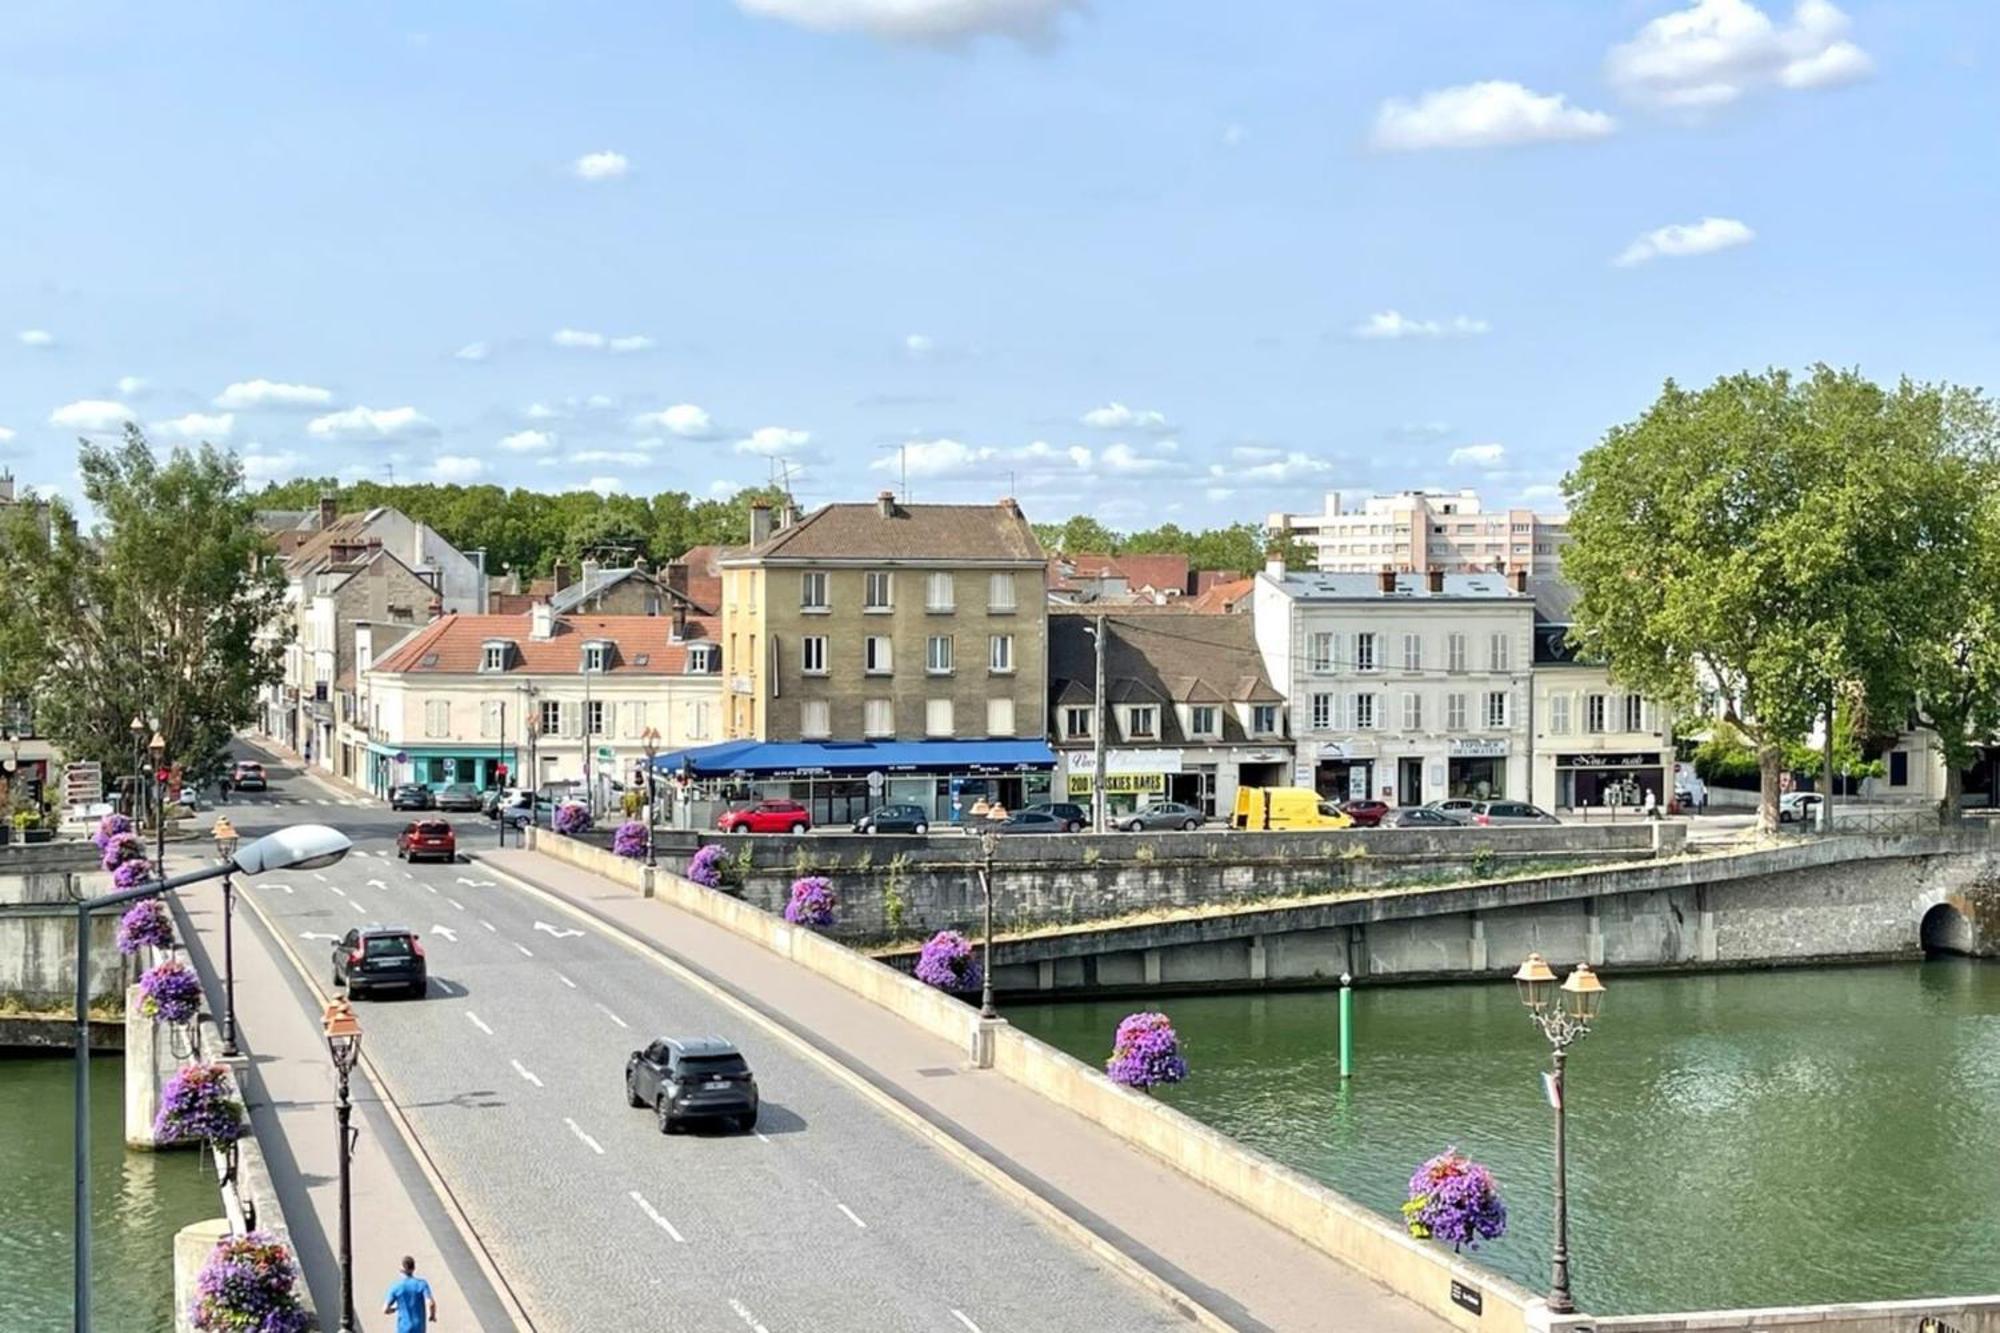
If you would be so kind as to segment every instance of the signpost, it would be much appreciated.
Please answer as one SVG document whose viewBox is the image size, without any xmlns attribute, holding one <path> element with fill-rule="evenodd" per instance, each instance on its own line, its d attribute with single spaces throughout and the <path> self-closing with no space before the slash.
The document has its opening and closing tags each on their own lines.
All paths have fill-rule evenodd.
<svg viewBox="0 0 2000 1333">
<path fill-rule="evenodd" d="M 80 762 L 67 765 L 63 775 L 63 788 L 65 804 L 72 807 L 95 804 L 103 800 L 103 782 L 101 766 L 94 762 Z"/>
</svg>

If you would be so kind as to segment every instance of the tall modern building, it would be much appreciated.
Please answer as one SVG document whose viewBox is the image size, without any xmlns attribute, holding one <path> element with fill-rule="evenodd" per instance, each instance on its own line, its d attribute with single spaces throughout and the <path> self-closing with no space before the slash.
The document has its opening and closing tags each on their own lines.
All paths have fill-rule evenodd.
<svg viewBox="0 0 2000 1333">
<path fill-rule="evenodd" d="M 1559 549 L 1567 539 L 1566 518 L 1521 508 L 1487 509 L 1475 490 L 1413 491 L 1371 496 L 1357 504 L 1344 504 L 1341 492 L 1327 492 L 1321 513 L 1271 513 L 1266 524 L 1273 533 L 1287 532 L 1313 550 L 1315 569 L 1330 573 L 1373 573 L 1385 568 L 1406 572 L 1470 573 L 1500 570 L 1548 577 L 1557 574 Z"/>
</svg>

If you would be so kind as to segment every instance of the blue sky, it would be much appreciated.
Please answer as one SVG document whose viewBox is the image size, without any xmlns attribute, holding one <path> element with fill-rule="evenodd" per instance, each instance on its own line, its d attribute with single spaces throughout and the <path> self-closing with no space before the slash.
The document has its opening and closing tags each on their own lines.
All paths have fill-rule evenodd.
<svg viewBox="0 0 2000 1333">
<path fill-rule="evenodd" d="M 1218 523 L 1319 504 L 1320 492 L 1465 485 L 1543 505 L 1575 454 L 1648 403 L 1661 381 L 1826 359 L 1876 375 L 1983 382 L 1995 349 L 1995 50 L 2000 10 L 1948 0 L 1506 0 L 1327 0 L 674 0 L 670 3 L 158 4 L 13 1 L 0 39 L 0 439 L 0 460 L 37 487 L 74 488 L 74 438 L 125 416 L 237 448 L 255 477 L 316 473 L 704 494 L 764 480 L 782 457 L 804 502 L 869 496 L 906 461 L 915 500 L 988 500 L 1013 490 L 1036 519 L 1090 511 L 1117 526 Z"/>
</svg>

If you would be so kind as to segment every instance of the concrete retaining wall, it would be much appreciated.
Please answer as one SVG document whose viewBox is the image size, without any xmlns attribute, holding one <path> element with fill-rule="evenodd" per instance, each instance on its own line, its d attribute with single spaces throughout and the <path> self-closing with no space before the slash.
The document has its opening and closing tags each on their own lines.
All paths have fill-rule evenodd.
<svg viewBox="0 0 2000 1333">
<path fill-rule="evenodd" d="M 17 862 L 0 858 L 0 1014 L 27 1019 L 73 1015 L 75 990 L 76 904 L 80 893 L 97 891 L 90 885 L 109 880 L 99 872 L 88 877 L 60 869 L 36 868 L 9 874 L 7 867 Z M 119 914 L 108 912 L 92 916 L 91 1002 L 93 1011 L 107 1017 L 123 1014 L 125 988 L 136 974 L 115 947 Z M 14 850 L 44 854 L 50 847 L 74 857 L 65 843 Z M 31 1029 L 20 1029 L 22 1044 L 38 1044 Z M 0 1042 L 17 1028 L 0 1025 Z"/>
<path fill-rule="evenodd" d="M 1709 1330 L 1785 1330 L 1789 1333 L 1939 1333 L 2000 1333 L 2000 1296 L 1858 1303 L 1843 1305 L 1780 1307 L 1658 1315 L 1620 1316 L 1590 1321 L 1598 1333 L 1694 1333 Z M 1926 1319 L 1940 1321 L 1934 1325 L 1924 1323 Z"/>
</svg>

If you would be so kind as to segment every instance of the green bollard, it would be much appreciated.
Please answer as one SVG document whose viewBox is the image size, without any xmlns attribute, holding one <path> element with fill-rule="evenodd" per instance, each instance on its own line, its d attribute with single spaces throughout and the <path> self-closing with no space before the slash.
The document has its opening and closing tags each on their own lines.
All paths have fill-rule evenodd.
<svg viewBox="0 0 2000 1333">
<path fill-rule="evenodd" d="M 1339 1000 L 1339 1053 L 1340 1075 L 1342 1079 L 1350 1078 L 1352 1071 L 1352 979 L 1350 974 L 1344 972 L 1341 977 L 1341 986 Z"/>
</svg>

